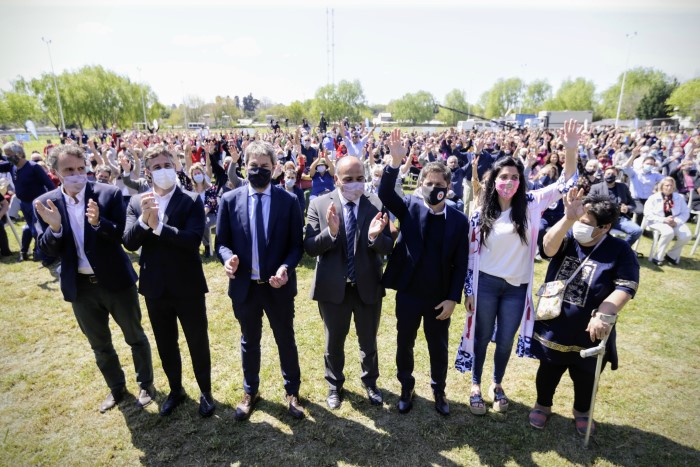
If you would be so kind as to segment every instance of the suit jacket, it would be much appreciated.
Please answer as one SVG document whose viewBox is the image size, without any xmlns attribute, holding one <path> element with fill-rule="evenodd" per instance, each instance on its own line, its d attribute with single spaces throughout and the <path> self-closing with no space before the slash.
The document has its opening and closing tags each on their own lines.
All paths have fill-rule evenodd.
<svg viewBox="0 0 700 467">
<path fill-rule="evenodd" d="M 253 247 L 248 205 L 248 186 L 244 185 L 223 195 L 220 202 L 218 213 L 215 246 L 219 259 L 224 263 L 234 255 L 238 255 L 239 263 L 235 278 L 229 281 L 228 294 L 234 304 L 246 301 L 251 280 Z M 303 254 L 303 220 L 296 197 L 283 189 L 273 186 L 271 190 L 270 208 L 266 241 L 268 247 L 265 251 L 265 270 L 274 274 L 282 264 L 287 264 L 288 283 L 278 289 L 270 288 L 271 293 L 278 294 L 291 300 L 297 294 L 297 285 L 295 269 Z"/>
<path fill-rule="evenodd" d="M 621 214 L 623 217 L 630 218 L 634 211 L 636 204 L 626 184 L 618 182 L 616 182 L 617 197 L 614 201 L 620 205 L 624 204 L 628 206 L 628 212 L 625 214 Z M 607 183 L 603 181 L 592 186 L 590 190 L 590 194 L 598 194 L 606 196 L 609 196 L 610 192 Z"/>
<path fill-rule="evenodd" d="M 311 257 L 318 257 L 313 281 L 311 287 L 311 299 L 338 304 L 344 301 L 345 284 L 347 280 L 347 242 L 343 209 L 338 189 L 330 193 L 312 200 L 308 210 L 304 249 Z M 381 283 L 382 271 L 382 257 L 390 253 L 394 244 L 388 225 L 373 243 L 369 243 L 368 232 L 371 221 L 382 208 L 381 201 L 374 195 L 363 194 L 359 200 L 358 208 L 356 236 L 352 241 L 356 242 L 355 255 L 355 267 L 357 288 L 361 300 L 367 304 L 373 304 L 381 300 L 386 293 Z M 331 238 L 326 218 L 326 213 L 331 203 L 335 205 L 336 212 L 340 220 L 340 227 L 335 241 Z"/>
<path fill-rule="evenodd" d="M 84 228 L 84 248 L 86 256 L 100 284 L 111 291 L 120 291 L 135 284 L 137 276 L 129 258 L 123 249 L 121 244 L 125 220 L 125 211 L 120 190 L 112 185 L 88 182 L 85 189 L 85 205 L 91 198 L 98 204 L 100 217 L 99 227 L 95 229 L 85 219 Z M 77 297 L 76 281 L 78 272 L 78 262 L 77 251 L 62 191 L 60 187 L 37 198 L 44 206 L 49 198 L 61 212 L 62 237 L 57 237 L 44 221 L 36 214 L 38 234 L 37 241 L 39 247 L 46 255 L 61 258 L 60 275 L 60 286 L 65 300 L 72 303 Z"/>
<path fill-rule="evenodd" d="M 381 180 L 378 193 L 381 201 L 400 221 L 400 234 L 384 273 L 383 282 L 386 287 L 409 293 L 409 286 L 414 275 L 436 274 L 436 271 L 422 271 L 417 268 L 424 250 L 424 240 L 427 217 L 430 213 L 422 199 L 412 196 L 399 197 L 394 188 L 399 169 L 386 166 Z M 445 206 L 446 212 L 445 238 L 441 245 L 441 268 L 438 272 L 444 285 L 441 291 L 445 298 L 460 303 L 468 265 L 468 222 L 465 215 L 453 207 Z"/>
<path fill-rule="evenodd" d="M 133 196 L 127 210 L 126 226 L 123 237 L 124 244 L 130 251 L 136 251 L 141 247 L 139 293 L 148 298 L 173 297 L 192 297 L 205 294 L 208 290 L 199 253 L 199 247 L 205 227 L 205 215 L 202 201 L 197 194 L 185 191 L 176 186 L 163 217 L 163 227 L 159 237 L 150 229 L 144 229 L 138 221 L 142 213 L 140 204 L 142 195 Z"/>
</svg>

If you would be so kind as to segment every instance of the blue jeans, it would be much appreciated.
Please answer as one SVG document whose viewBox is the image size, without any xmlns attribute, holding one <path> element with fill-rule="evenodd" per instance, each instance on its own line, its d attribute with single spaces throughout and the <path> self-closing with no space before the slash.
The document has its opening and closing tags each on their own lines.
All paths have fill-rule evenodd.
<svg viewBox="0 0 700 467">
<path fill-rule="evenodd" d="M 630 219 L 621 216 L 619 220 L 612 228 L 622 231 L 627 234 L 627 238 L 625 240 L 629 245 L 633 245 L 641 236 L 643 232 L 642 228 L 635 223 Z"/>
<path fill-rule="evenodd" d="M 481 377 L 488 344 L 494 334 L 494 327 L 498 321 L 495 334 L 494 372 L 493 381 L 499 385 L 504 375 L 512 349 L 514 337 L 521 322 L 528 285 L 524 284 L 513 286 L 501 278 L 487 274 L 479 271 L 479 279 L 477 295 L 477 312 L 476 316 L 474 349 L 475 359 L 472 377 L 472 384 L 481 384 Z"/>
</svg>

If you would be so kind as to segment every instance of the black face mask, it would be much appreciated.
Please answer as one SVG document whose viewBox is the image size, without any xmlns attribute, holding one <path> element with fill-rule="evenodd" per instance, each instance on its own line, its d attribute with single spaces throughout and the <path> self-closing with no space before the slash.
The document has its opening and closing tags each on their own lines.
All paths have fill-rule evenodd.
<svg viewBox="0 0 700 467">
<path fill-rule="evenodd" d="M 261 189 L 266 187 L 270 184 L 271 178 L 271 171 L 268 169 L 259 167 L 248 169 L 247 177 L 249 182 L 254 188 Z"/>
<path fill-rule="evenodd" d="M 616 181 L 616 176 L 614 175 L 608 175 L 610 176 L 605 176 L 605 181 L 608 183 L 612 183 Z"/>
<path fill-rule="evenodd" d="M 447 188 L 445 188 L 434 186 L 432 187 L 424 186 L 420 189 L 422 189 L 422 193 L 423 197 L 429 205 L 434 206 L 440 204 L 445 198 L 447 192 Z"/>
<path fill-rule="evenodd" d="M 698 172 L 697 169 L 692 169 L 687 171 L 688 175 L 693 176 L 693 177 L 697 175 Z"/>
<path fill-rule="evenodd" d="M 20 159 L 18 156 L 14 155 L 6 155 L 7 159 L 11 164 L 16 165 L 18 164 Z"/>
</svg>

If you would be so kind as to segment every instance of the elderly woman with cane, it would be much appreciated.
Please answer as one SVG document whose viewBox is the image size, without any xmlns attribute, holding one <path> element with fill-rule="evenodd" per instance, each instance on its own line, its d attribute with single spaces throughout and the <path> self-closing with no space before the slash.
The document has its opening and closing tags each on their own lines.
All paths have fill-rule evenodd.
<svg viewBox="0 0 700 467">
<path fill-rule="evenodd" d="M 532 354 L 540 360 L 536 378 L 537 400 L 529 416 L 530 425 L 538 429 L 544 428 L 552 413 L 553 397 L 562 376 L 567 369 L 574 385 L 573 416 L 577 432 L 584 437 L 590 422 L 593 432 L 594 428 L 590 413 L 594 384 L 597 380 L 596 359 L 582 357 L 581 351 L 600 344 L 607 336 L 603 364 L 610 362 L 612 370 L 618 369 L 614 324 L 621 309 L 635 295 L 639 280 L 639 265 L 635 254 L 625 241 L 608 235 L 619 214 L 619 207 L 606 196 L 593 195 L 583 198 L 583 190 L 571 190 L 564 198 L 565 216 L 544 235 L 540 250 L 542 257 L 551 258 L 545 282 L 561 281 L 565 283 L 558 316 L 536 321 L 531 346 Z"/>
</svg>

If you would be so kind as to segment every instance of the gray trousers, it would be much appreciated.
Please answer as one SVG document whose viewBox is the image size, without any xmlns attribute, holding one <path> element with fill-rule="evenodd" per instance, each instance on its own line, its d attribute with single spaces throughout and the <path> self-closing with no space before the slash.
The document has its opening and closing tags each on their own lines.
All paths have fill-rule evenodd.
<svg viewBox="0 0 700 467">
<path fill-rule="evenodd" d="M 349 331 L 351 318 L 354 314 L 355 327 L 359 342 L 361 367 L 362 371 L 361 380 L 367 386 L 375 386 L 379 375 L 377 349 L 377 334 L 380 322 L 381 308 L 381 300 L 374 304 L 366 304 L 362 302 L 355 286 L 346 285 L 344 303 L 338 304 L 327 302 L 318 302 L 319 310 L 324 323 L 325 337 L 325 352 L 324 356 L 325 370 L 325 378 L 329 385 L 330 389 L 341 390 L 345 381 L 344 371 L 345 360 L 344 347 L 346 338 Z"/>
<path fill-rule="evenodd" d="M 126 343 L 131 347 L 137 381 L 140 388 L 147 388 L 153 381 L 153 371 L 150 345 L 141 325 L 141 312 L 138 300 L 137 289 L 135 285 L 117 292 L 110 291 L 100 284 L 89 283 L 86 276 L 78 274 L 77 289 L 77 298 L 71 305 L 80 328 L 87 338 L 94 353 L 97 365 L 111 391 L 119 391 L 126 386 L 125 376 L 113 345 L 108 321 L 110 315 L 121 329 Z"/>
</svg>

